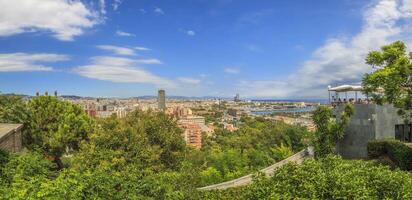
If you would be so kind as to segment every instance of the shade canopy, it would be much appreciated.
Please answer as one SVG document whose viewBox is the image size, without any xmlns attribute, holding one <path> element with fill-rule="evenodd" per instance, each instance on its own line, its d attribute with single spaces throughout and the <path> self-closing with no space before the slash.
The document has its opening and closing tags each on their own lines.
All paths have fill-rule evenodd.
<svg viewBox="0 0 412 200">
<path fill-rule="evenodd" d="M 362 91 L 363 89 L 363 87 L 359 85 L 340 85 L 342 86 L 332 87 L 328 86 L 328 91 L 342 92 L 357 91 Z"/>
</svg>

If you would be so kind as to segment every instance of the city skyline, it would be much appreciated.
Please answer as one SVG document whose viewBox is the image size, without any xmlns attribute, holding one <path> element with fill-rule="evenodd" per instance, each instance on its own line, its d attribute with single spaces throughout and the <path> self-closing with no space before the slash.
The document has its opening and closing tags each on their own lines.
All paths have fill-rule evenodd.
<svg viewBox="0 0 412 200">
<path fill-rule="evenodd" d="M 87 1 L 23 0 L 10 1 L 0 0 L 0 92 L 33 95 L 37 92 L 52 92 L 57 90 L 60 94 L 97 97 L 127 97 L 153 95 L 160 89 L 166 89 L 168 96 L 204 97 L 208 96 L 233 98 L 238 92 L 242 98 L 327 98 L 327 86 L 346 83 L 358 85 L 364 73 L 373 70 L 363 62 L 366 53 L 392 41 L 403 40 L 408 46 L 412 46 L 412 34 L 408 28 L 411 24 L 412 2 L 407 0 L 318 1 L 309 3 L 302 1 L 262 1 L 258 4 L 246 1 L 217 0 L 213 1 L 182 1 L 178 3 L 162 1 L 94 0 Z"/>
</svg>

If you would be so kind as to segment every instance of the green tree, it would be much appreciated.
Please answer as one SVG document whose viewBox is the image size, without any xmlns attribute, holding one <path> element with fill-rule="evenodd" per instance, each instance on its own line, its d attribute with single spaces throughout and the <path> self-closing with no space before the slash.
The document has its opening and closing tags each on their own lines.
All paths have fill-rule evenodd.
<svg viewBox="0 0 412 200">
<path fill-rule="evenodd" d="M 290 163 L 276 171 L 272 177 L 258 176 L 251 185 L 243 187 L 217 191 L 211 191 L 203 192 L 203 199 L 234 199 L 232 198 L 241 199 L 255 200 L 262 199 L 412 199 L 412 175 L 407 172 L 396 170 L 394 171 L 385 166 L 382 166 L 370 161 L 358 160 L 344 160 L 339 157 L 333 156 L 328 156 L 317 160 L 313 159 L 308 159 L 301 165 Z"/>
<path fill-rule="evenodd" d="M 275 159 L 278 161 L 282 160 L 294 154 L 291 148 L 287 146 L 285 146 L 282 142 L 281 145 L 274 148 L 272 148 L 273 154 Z"/>
<path fill-rule="evenodd" d="M 325 157 L 326 155 L 334 153 L 334 151 L 336 144 L 336 140 L 343 138 L 344 134 L 344 126 L 348 123 L 349 119 L 354 113 L 354 107 L 350 104 L 346 104 L 343 111 L 340 114 L 340 118 L 337 120 L 333 118 L 333 114 L 331 108 L 326 106 L 320 106 L 314 111 L 313 116 L 313 120 L 316 126 L 315 138 L 313 142 L 315 147 L 316 157 Z"/>
<path fill-rule="evenodd" d="M 21 97 L 12 95 L 0 95 L 0 122 L 3 123 L 25 123 L 28 119 L 28 111 L 25 103 L 22 99 Z"/>
<path fill-rule="evenodd" d="M 30 119 L 29 115 L 29 111 L 27 107 L 27 105 L 20 96 L 12 95 L 0 95 L 0 123 L 19 123 L 23 124 L 22 137 L 23 135 L 22 141 L 24 146 L 26 143 L 26 139 L 25 139 L 29 133 L 28 132 L 29 119 Z"/>
<path fill-rule="evenodd" d="M 87 134 L 92 130 L 91 120 L 79 106 L 63 101 L 58 100 L 56 97 L 46 96 L 39 96 L 32 99 L 28 102 L 29 117 L 28 132 L 25 138 L 28 149 L 40 149 L 47 155 L 52 157 L 60 170 L 64 167 L 60 157 L 65 153 L 69 153 L 74 150 L 78 150 L 81 141 L 87 138 Z"/>
<path fill-rule="evenodd" d="M 406 121 L 410 121 L 412 117 L 412 52 L 406 53 L 407 46 L 402 42 L 398 41 L 389 45 L 383 46 L 380 51 L 371 51 L 366 58 L 366 63 L 372 66 L 376 70 L 364 76 L 362 84 L 364 88 L 364 92 L 368 95 L 372 96 L 375 101 L 379 104 L 388 103 L 393 104 L 398 110 L 398 114 L 402 116 Z"/>
<path fill-rule="evenodd" d="M 10 155 L 9 154 L 8 152 L 1 149 L 0 150 L 0 186 L 2 185 L 5 179 L 4 167 L 5 167 L 9 160 Z"/>
<path fill-rule="evenodd" d="M 11 155 L 7 163 L 5 164 L 3 172 L 4 172 L 3 181 L 0 181 L 0 183 L 3 182 L 0 186 L 0 199 L 36 199 L 35 195 L 40 189 L 41 184 L 47 182 L 55 175 L 51 169 L 55 166 L 51 162 L 44 158 L 44 156 L 42 153 L 34 152 L 28 152 L 21 155 Z"/>
<path fill-rule="evenodd" d="M 87 168 L 103 165 L 109 165 L 118 170 L 127 166 L 127 164 L 132 163 L 137 167 L 141 169 L 150 168 L 153 170 L 175 169 L 179 168 L 180 164 L 184 157 L 186 149 L 186 146 L 182 136 L 182 131 L 173 120 L 163 113 L 148 111 L 147 112 L 136 110 L 124 118 L 118 118 L 114 116 L 110 118 L 97 121 L 98 127 L 90 136 L 89 141 L 83 143 L 81 150 L 78 156 L 78 161 L 83 163 Z"/>
<path fill-rule="evenodd" d="M 218 170 L 213 167 L 209 167 L 207 168 L 201 172 L 200 173 L 200 177 L 202 181 L 202 185 L 206 185 L 222 181 L 221 174 Z"/>
</svg>

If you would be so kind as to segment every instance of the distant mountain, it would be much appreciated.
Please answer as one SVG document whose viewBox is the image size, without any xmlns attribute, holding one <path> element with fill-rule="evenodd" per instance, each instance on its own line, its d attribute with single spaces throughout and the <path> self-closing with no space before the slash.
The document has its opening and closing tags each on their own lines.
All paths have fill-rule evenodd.
<svg viewBox="0 0 412 200">
<path fill-rule="evenodd" d="M 64 98 L 65 99 L 69 99 L 76 100 L 86 98 L 84 97 L 73 95 L 61 95 L 60 97 Z"/>
<path fill-rule="evenodd" d="M 207 100 L 216 99 L 221 99 L 225 100 L 230 99 L 232 98 L 226 98 L 211 96 L 196 97 L 186 96 L 166 96 L 167 99 L 185 100 L 202 100 L 209 99 Z M 145 95 L 147 96 L 142 96 L 136 97 L 139 99 L 156 99 L 157 97 L 158 96 L 149 95 Z"/>
<path fill-rule="evenodd" d="M 324 104 L 328 103 L 328 99 L 251 99 L 251 101 L 256 102 L 298 102 L 315 103 L 319 103 Z"/>
<path fill-rule="evenodd" d="M 0 92 L 0 95 L 7 96 L 16 96 L 24 98 L 29 97 L 31 97 L 29 95 L 19 94 L 12 93 L 2 94 Z"/>
</svg>

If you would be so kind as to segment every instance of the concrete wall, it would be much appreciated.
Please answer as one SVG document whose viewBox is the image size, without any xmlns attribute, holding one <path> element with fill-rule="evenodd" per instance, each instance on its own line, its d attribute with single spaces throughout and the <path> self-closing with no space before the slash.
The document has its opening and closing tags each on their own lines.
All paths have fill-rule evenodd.
<svg viewBox="0 0 412 200">
<path fill-rule="evenodd" d="M 341 156 L 345 158 L 358 158 L 367 157 L 367 149 L 366 149 L 368 141 L 375 137 L 375 126 L 372 122 L 372 117 L 375 113 L 375 109 L 376 105 L 372 104 L 355 104 L 354 107 L 355 113 L 350 119 L 349 123 L 345 128 L 345 133 L 343 138 L 337 142 L 336 149 Z M 344 107 L 343 105 L 342 105 L 335 108 L 335 113 L 338 118 Z"/>
<path fill-rule="evenodd" d="M 385 105 L 381 106 L 374 104 L 355 104 L 354 107 L 355 111 L 354 115 L 350 119 L 349 124 L 345 128 L 345 134 L 343 139 L 337 141 L 336 150 L 343 158 L 367 158 L 367 142 L 374 139 L 395 138 L 395 125 L 403 123 L 402 119 L 398 116 L 394 107 L 390 105 Z M 338 118 L 340 113 L 341 113 L 345 105 L 340 105 L 334 109 L 334 112 Z"/>
<path fill-rule="evenodd" d="M 395 137 L 395 125 L 400 124 L 404 124 L 404 120 L 397 114 L 397 109 L 395 108 L 391 105 L 387 105 L 383 106 L 376 106 L 375 128 L 376 130 L 375 135 L 375 139 L 387 139 L 389 138 L 394 139 Z"/>
<path fill-rule="evenodd" d="M 270 166 L 261 170 L 260 171 L 264 173 L 264 174 L 268 176 L 272 176 L 276 170 L 277 169 L 290 162 L 294 162 L 299 164 L 303 162 L 304 159 L 309 157 L 313 157 L 314 152 L 313 151 L 313 147 L 308 147 L 308 148 L 301 151 L 289 157 Z M 198 188 L 198 190 L 208 190 L 223 189 L 227 189 L 229 188 L 243 186 L 252 183 L 254 174 L 250 174 L 230 181 L 228 181 L 221 183 Z"/>
</svg>

